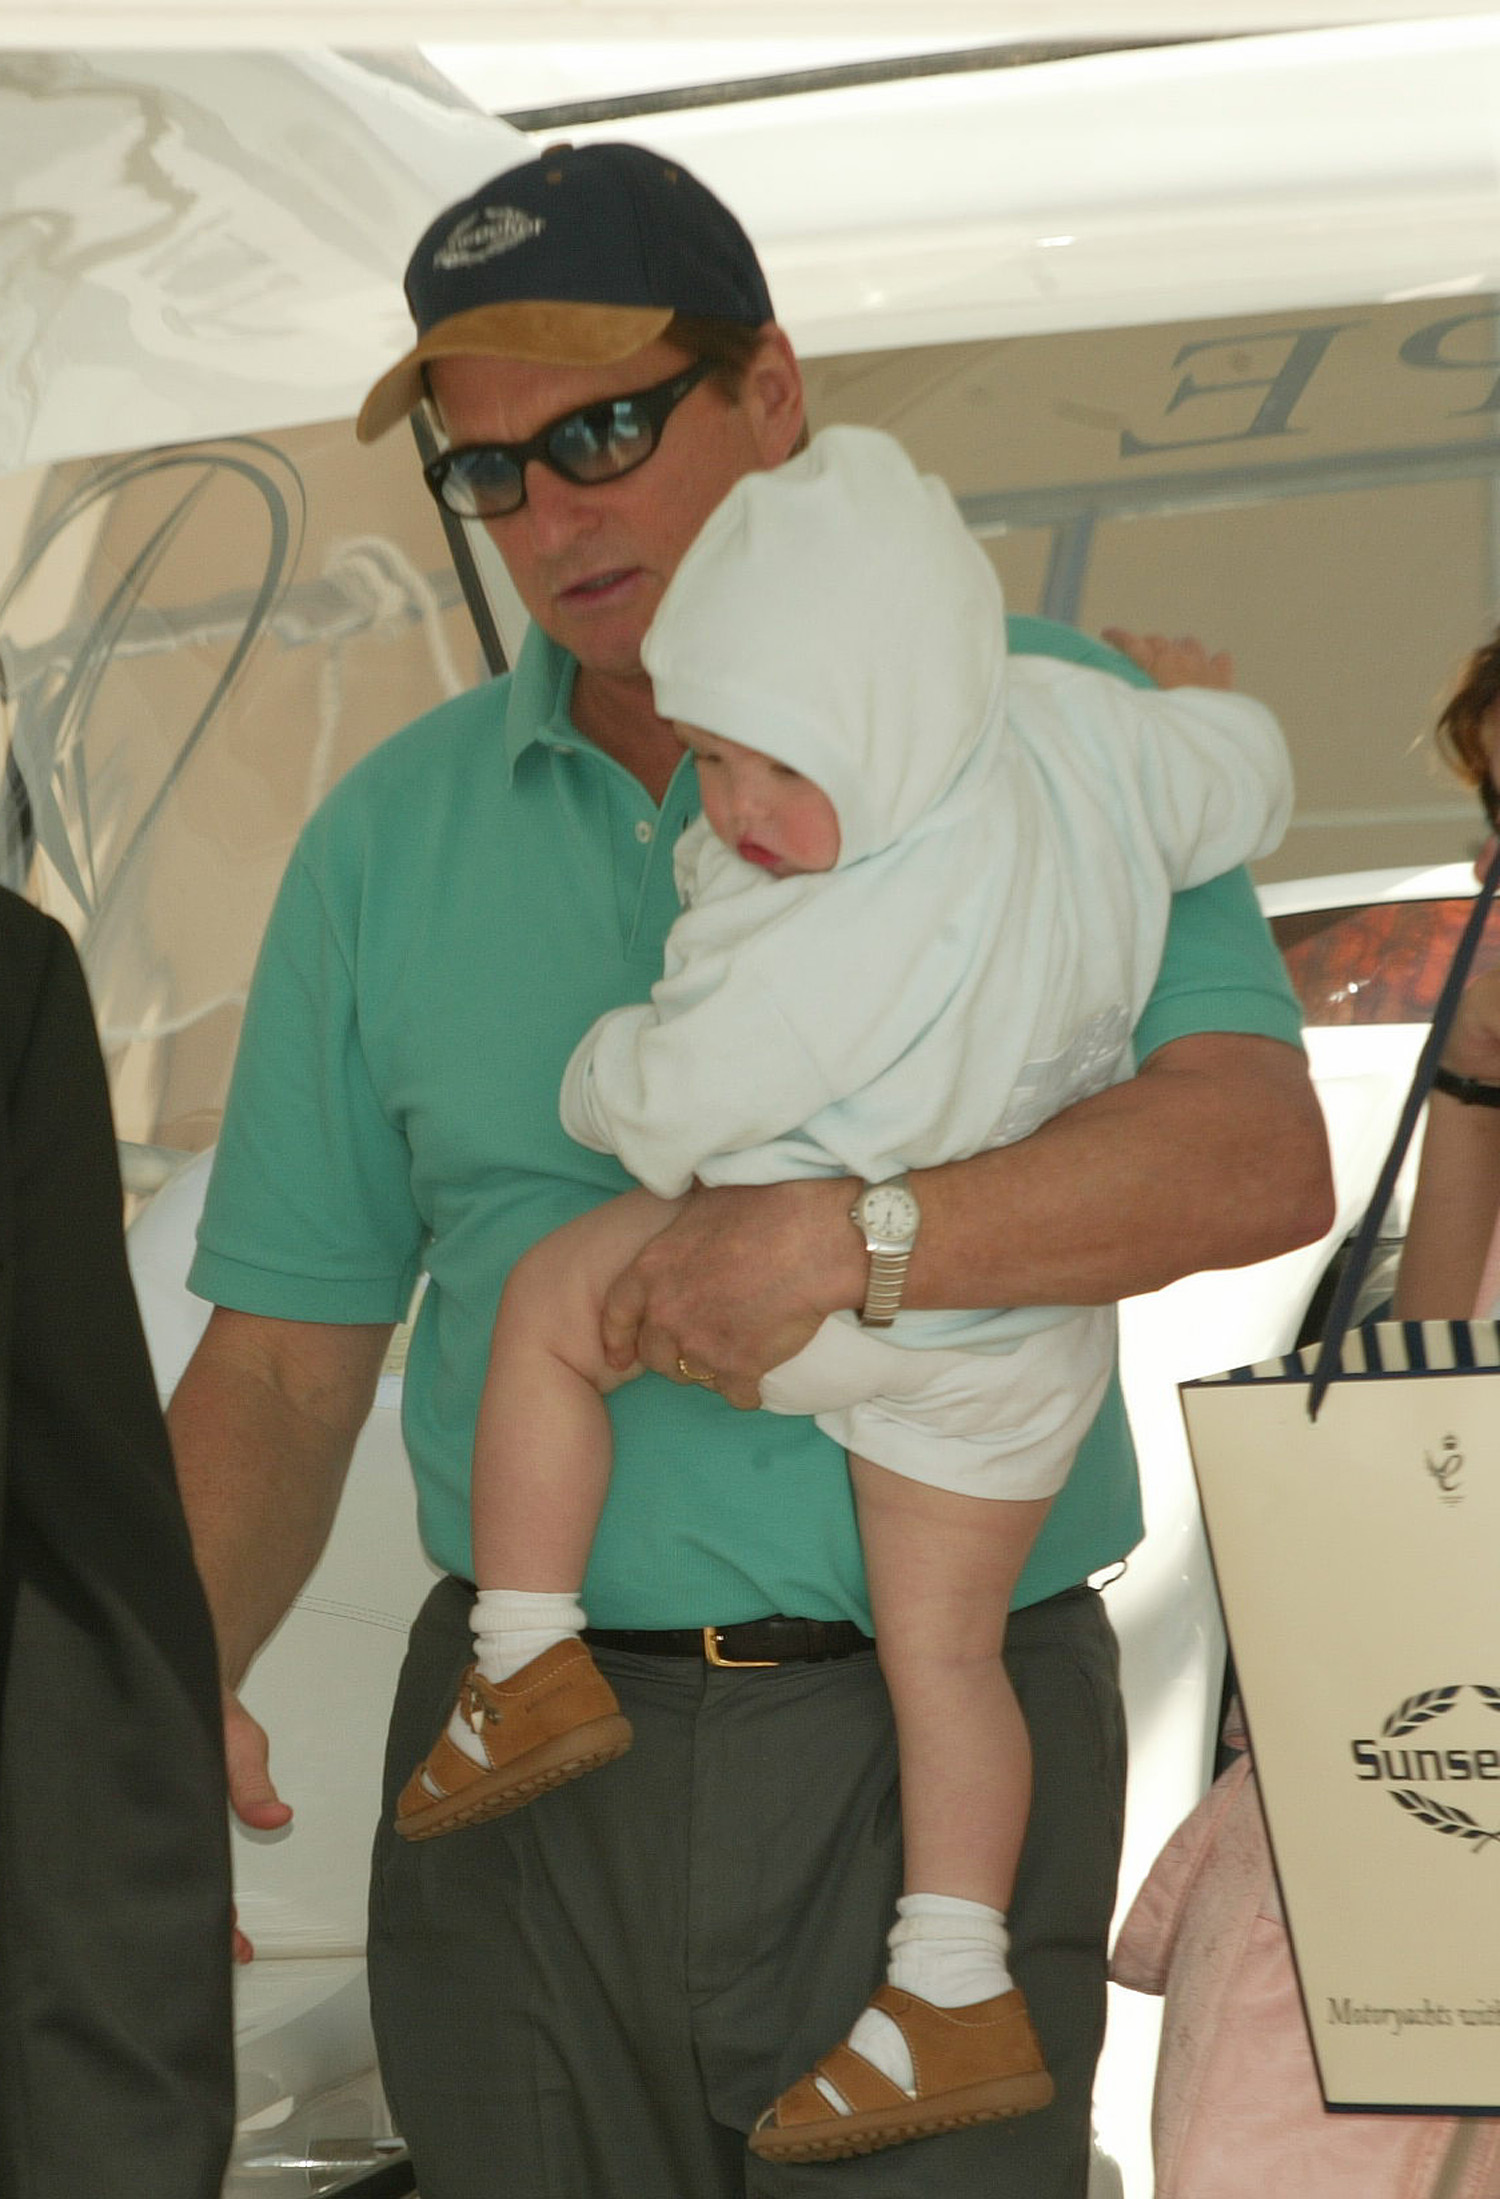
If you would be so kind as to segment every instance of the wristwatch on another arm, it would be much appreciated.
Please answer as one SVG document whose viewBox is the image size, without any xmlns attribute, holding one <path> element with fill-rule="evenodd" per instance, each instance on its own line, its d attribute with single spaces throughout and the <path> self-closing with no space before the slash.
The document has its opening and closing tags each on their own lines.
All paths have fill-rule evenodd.
<svg viewBox="0 0 1500 2199">
<path fill-rule="evenodd" d="M 1491 1108 L 1500 1108 L 1500 1082 L 1463 1075 L 1440 1065 L 1432 1075 L 1432 1088 L 1467 1105 L 1481 1105 Z"/>
<path fill-rule="evenodd" d="M 900 1306 L 920 1222 L 920 1206 L 907 1177 L 902 1175 L 877 1184 L 866 1184 L 850 1209 L 850 1219 L 863 1235 L 869 1260 L 866 1294 L 859 1318 L 864 1326 L 884 1327 L 892 1325 Z"/>
</svg>

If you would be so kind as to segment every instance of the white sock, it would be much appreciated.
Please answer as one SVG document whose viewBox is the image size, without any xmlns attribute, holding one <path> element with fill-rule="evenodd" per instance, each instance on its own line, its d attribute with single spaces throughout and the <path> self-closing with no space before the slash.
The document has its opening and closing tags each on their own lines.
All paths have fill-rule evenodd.
<svg viewBox="0 0 1500 2199">
<path fill-rule="evenodd" d="M 1005 1913 L 991 1907 L 957 1897 L 920 1893 L 901 1897 L 897 1904 L 898 1920 L 888 1936 L 888 1981 L 940 2007 L 964 2006 L 988 1999 L 1009 1990 L 1013 1983 L 1007 1965 L 1009 1942 Z M 893 2021 L 878 2009 L 865 2009 L 850 2034 L 849 2044 L 910 2095 L 915 2093 L 915 2077 L 904 2035 Z M 834 2088 L 818 2078 L 818 2087 L 831 2106 L 843 2108 Z"/>
<path fill-rule="evenodd" d="M 897 1900 L 897 1921 L 887 1938 L 891 1956 L 887 1974 L 889 1981 L 941 2007 L 968 2005 L 1009 1991 L 1013 1983 L 1007 1964 L 1009 1941 L 1006 1914 L 982 1903 L 934 1894 L 914 1894 Z"/>
<path fill-rule="evenodd" d="M 482 1676 L 494 1683 L 505 1681 L 546 1650 L 577 1635 L 586 1623 L 586 1615 L 574 1591 L 538 1592 L 480 1588 L 469 1616 L 475 1644 L 475 1662 Z M 450 1740 L 476 1763 L 486 1761 L 481 1742 L 456 1705 L 446 1729 Z"/>
</svg>

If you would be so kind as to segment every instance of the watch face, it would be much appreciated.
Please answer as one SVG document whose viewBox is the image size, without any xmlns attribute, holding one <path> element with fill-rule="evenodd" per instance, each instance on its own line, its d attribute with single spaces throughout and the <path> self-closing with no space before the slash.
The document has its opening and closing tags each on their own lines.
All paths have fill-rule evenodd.
<svg viewBox="0 0 1500 2199">
<path fill-rule="evenodd" d="M 887 1243 L 904 1244 L 915 1237 L 920 1217 L 917 1200 L 909 1188 L 899 1182 L 869 1186 L 861 1197 L 858 1211 L 867 1236 Z"/>
</svg>

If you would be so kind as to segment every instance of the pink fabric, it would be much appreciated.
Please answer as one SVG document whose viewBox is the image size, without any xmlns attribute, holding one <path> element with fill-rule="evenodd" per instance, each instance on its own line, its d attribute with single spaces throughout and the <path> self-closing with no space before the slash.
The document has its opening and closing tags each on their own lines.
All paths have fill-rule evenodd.
<svg viewBox="0 0 1500 2199">
<path fill-rule="evenodd" d="M 1111 1969 L 1117 1983 L 1166 1997 L 1153 2109 L 1156 2199 L 1482 2199 L 1500 2199 L 1500 2119 L 1330 2114 L 1322 2103 L 1248 1754 L 1230 1766 L 1159 1856 L 1121 1928 Z"/>
</svg>

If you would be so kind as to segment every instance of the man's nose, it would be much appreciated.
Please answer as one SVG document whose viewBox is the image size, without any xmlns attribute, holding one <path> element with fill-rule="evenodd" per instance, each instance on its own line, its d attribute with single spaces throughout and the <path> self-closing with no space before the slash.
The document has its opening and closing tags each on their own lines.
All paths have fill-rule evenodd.
<svg viewBox="0 0 1500 2199">
<path fill-rule="evenodd" d="M 525 470 L 526 506 L 534 542 L 546 554 L 570 545 L 590 525 L 592 517 L 591 491 L 568 482 L 540 460 L 531 460 Z"/>
</svg>

